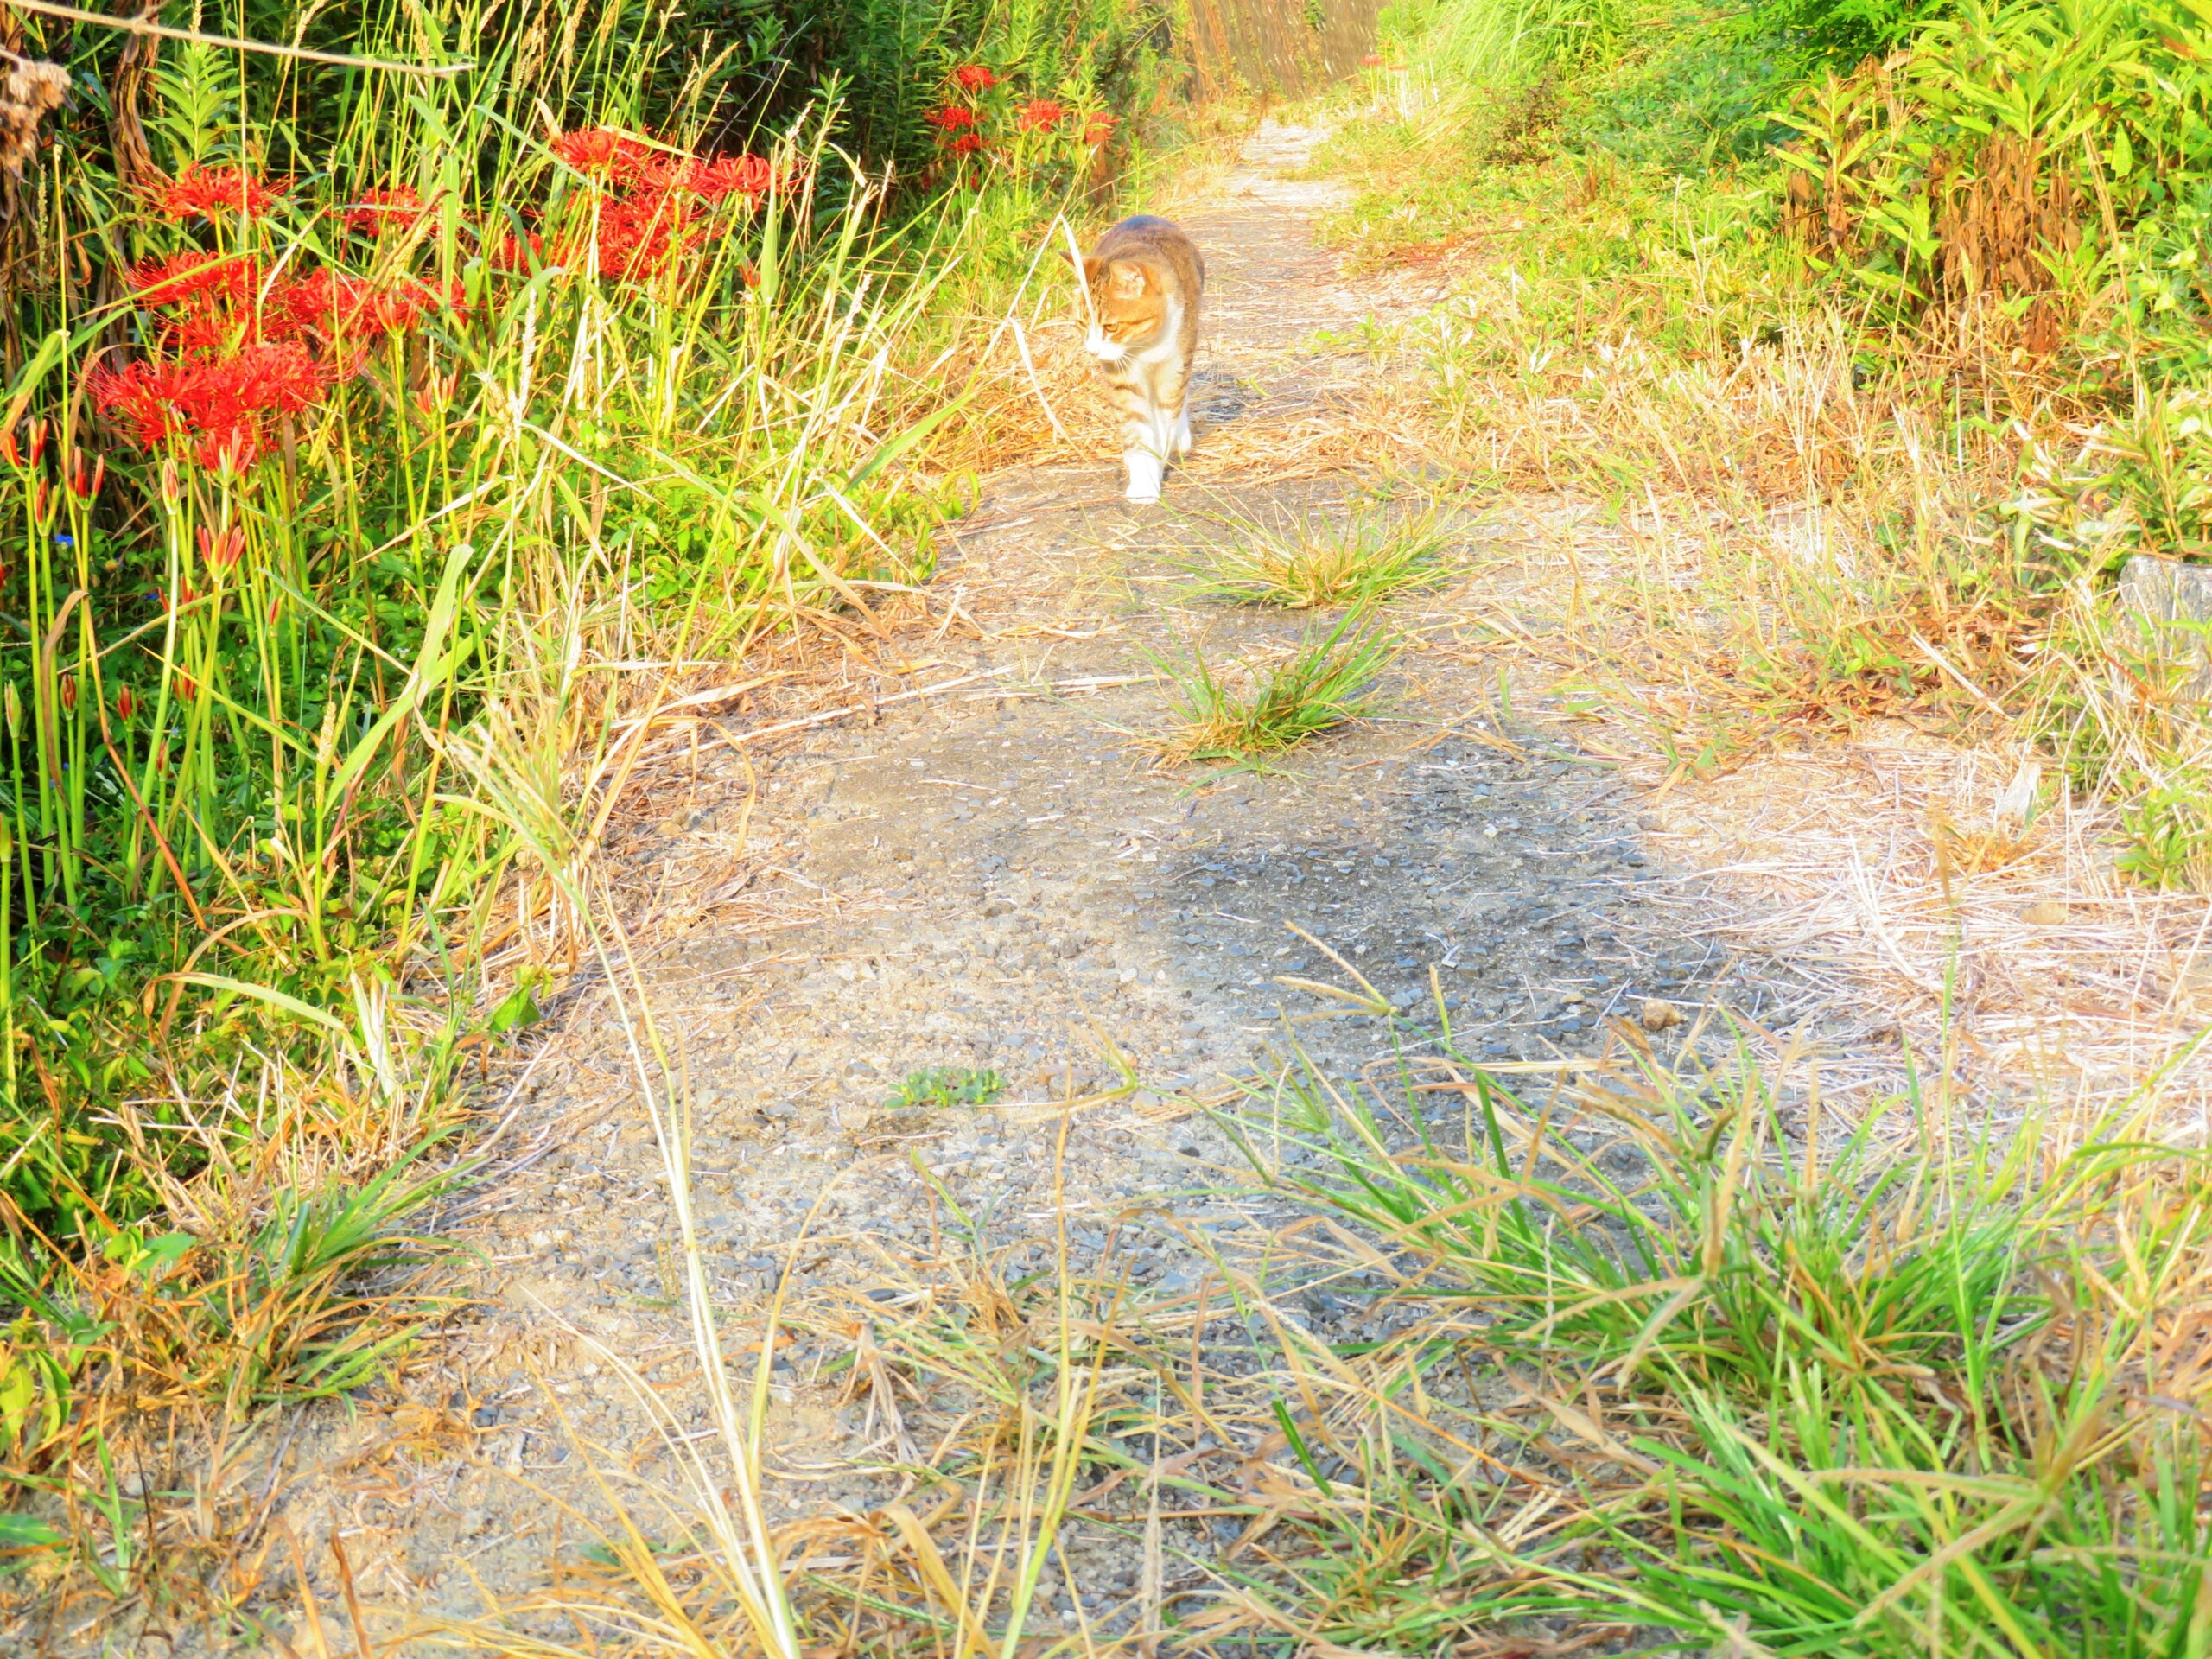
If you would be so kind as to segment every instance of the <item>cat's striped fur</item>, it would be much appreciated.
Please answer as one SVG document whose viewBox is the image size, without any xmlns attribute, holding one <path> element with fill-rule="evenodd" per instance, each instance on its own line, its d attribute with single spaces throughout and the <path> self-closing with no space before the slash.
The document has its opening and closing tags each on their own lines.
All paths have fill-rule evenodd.
<svg viewBox="0 0 2212 1659">
<path fill-rule="evenodd" d="M 1123 417 L 1123 457 L 1128 471 L 1127 497 L 1134 503 L 1157 501 L 1167 461 L 1189 454 L 1192 442 L 1186 395 L 1197 342 L 1205 271 L 1203 258 L 1189 237 L 1170 220 L 1138 214 L 1107 231 L 1083 264 L 1089 304 L 1086 350 L 1101 362 Z"/>
</svg>

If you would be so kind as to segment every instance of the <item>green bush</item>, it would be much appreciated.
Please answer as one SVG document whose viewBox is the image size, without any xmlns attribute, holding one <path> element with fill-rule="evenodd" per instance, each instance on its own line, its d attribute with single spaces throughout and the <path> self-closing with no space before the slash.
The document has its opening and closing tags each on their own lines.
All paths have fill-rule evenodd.
<svg viewBox="0 0 2212 1659">
<path fill-rule="evenodd" d="M 1866 58 L 1888 53 L 1906 41 L 1921 24 L 1953 10 L 1953 0 L 1754 0 L 1746 16 L 1754 30 L 1786 39 L 1801 59 L 1853 65 Z"/>
<path fill-rule="evenodd" d="M 1917 31 L 1901 62 L 1808 87 L 1788 115 L 1799 137 L 1781 153 L 1791 173 L 1787 221 L 1822 264 L 1849 273 L 1877 294 L 1911 305 L 1996 300 L 2024 323 L 2031 348 L 2047 353 L 2080 321 L 2103 277 L 2101 262 L 2139 221 L 2194 194 L 2212 160 L 2212 33 L 2186 0 L 2019 0 L 1993 7 L 1974 3 Z"/>
</svg>

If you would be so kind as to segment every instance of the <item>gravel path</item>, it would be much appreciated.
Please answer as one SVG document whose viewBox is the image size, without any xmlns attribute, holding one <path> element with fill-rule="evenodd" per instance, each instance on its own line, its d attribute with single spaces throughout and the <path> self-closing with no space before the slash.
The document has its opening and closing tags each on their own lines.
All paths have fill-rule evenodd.
<svg viewBox="0 0 2212 1659">
<path fill-rule="evenodd" d="M 1191 1099 L 1281 1057 L 1285 1020 L 1340 1007 L 1277 976 L 1345 982 L 1332 950 L 1402 1009 L 1442 999 L 1469 1051 L 1541 1080 L 1555 1056 L 1598 1047 L 1601 1024 L 1656 997 L 1756 1003 L 1759 989 L 1660 906 L 1630 790 L 1607 767 L 1499 707 L 1497 660 L 1459 643 L 1471 618 L 1510 615 L 1535 581 L 1525 524 L 1446 496 L 1455 582 L 1391 607 L 1405 640 L 1385 712 L 1255 773 L 1159 770 L 1133 737 L 1165 722 L 1151 656 L 1199 637 L 1215 661 L 1283 651 L 1312 624 L 1191 601 L 1177 569 L 1235 518 L 1401 512 L 1408 480 L 1354 472 L 1271 481 L 1266 467 L 1205 467 L 1206 448 L 1263 454 L 1270 429 L 1325 416 L 1372 376 L 1368 358 L 1325 338 L 1368 311 L 1312 232 L 1335 187 L 1300 177 L 1316 134 L 1268 126 L 1212 202 L 1187 219 L 1212 276 L 1197 404 L 1201 462 L 1153 512 L 1124 507 L 1112 461 L 998 476 L 956 537 L 934 591 L 957 602 L 936 655 L 984 678 L 821 729 L 769 766 L 708 755 L 657 829 L 611 855 L 656 919 L 639 940 L 656 1011 L 680 1049 L 694 1096 L 696 1204 L 716 1294 L 740 1333 L 788 1267 L 797 1342 L 781 1360 L 771 1426 L 779 1514 L 864 1513 L 902 1490 L 883 1419 L 830 1368 L 839 1299 L 909 1306 L 950 1253 L 1046 1263 L 1064 1220 L 1078 1267 L 1113 1248 L 1135 1297 L 1173 1298 L 1205 1270 L 1192 1239 L 1279 1221 L 1222 1186 L 1229 1150 Z M 661 1167 L 603 990 L 579 984 L 533 1064 L 510 1141 L 531 1151 L 471 1200 L 464 1235 L 482 1255 L 478 1309 L 408 1382 L 412 1406 L 286 1430 L 283 1511 L 302 1538 L 341 1535 L 364 1600 L 457 1615 L 538 1585 L 578 1529 L 561 1507 L 605 1513 L 593 1466 L 666 1480 L 666 1446 L 612 1363 L 618 1355 L 664 1395 L 681 1433 L 702 1426 Z M 995 1105 L 893 1110 L 885 1104 L 908 1075 L 928 1066 L 995 1071 L 1007 1087 Z M 1388 1023 L 1341 1012 L 1295 1027 L 1319 1062 L 1350 1071 L 1389 1051 Z M 1100 1544 L 1096 1611 L 1135 1592 L 1136 1558 Z M 1044 1619 L 1077 1618 L 1064 1585 Z M 327 1612 L 339 1586 L 315 1566 Z"/>
</svg>

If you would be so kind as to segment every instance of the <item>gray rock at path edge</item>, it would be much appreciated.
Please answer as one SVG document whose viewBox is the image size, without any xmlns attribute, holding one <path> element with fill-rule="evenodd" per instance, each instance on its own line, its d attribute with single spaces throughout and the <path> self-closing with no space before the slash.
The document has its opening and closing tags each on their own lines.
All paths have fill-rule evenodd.
<svg viewBox="0 0 2212 1659">
<path fill-rule="evenodd" d="M 2138 554 L 2127 562 L 2118 583 L 2119 601 L 2125 610 L 2155 625 L 2163 650 L 2171 657 L 2195 663 L 2194 670 L 2179 688 L 2183 696 L 2201 699 L 2212 693 L 2212 640 L 2205 631 L 2212 626 L 2212 566 L 2188 563 Z"/>
</svg>

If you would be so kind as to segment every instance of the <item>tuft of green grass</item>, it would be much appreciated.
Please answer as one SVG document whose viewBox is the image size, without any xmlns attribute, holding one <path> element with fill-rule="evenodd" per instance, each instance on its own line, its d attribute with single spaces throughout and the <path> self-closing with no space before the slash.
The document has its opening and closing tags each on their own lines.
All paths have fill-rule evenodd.
<svg viewBox="0 0 2212 1659">
<path fill-rule="evenodd" d="M 1175 728 L 1150 739 L 1151 744 L 1169 762 L 1243 761 L 1281 753 L 1367 713 L 1375 705 L 1376 683 L 1395 659 L 1395 650 L 1387 633 L 1373 625 L 1363 610 L 1354 610 L 1324 636 L 1309 640 L 1285 662 L 1249 676 L 1229 676 L 1216 669 L 1195 645 L 1181 659 L 1154 656 L 1154 663 L 1175 687 L 1170 705 Z"/>
<path fill-rule="evenodd" d="M 1402 1325 L 1337 1432 L 1363 1420 L 1357 1457 L 1328 1476 L 1345 1501 L 1315 1516 L 1244 1581 L 1287 1627 L 1344 1647 L 1429 1651 L 1519 1618 L 1567 1618 L 1586 1631 L 1637 1630 L 1686 1649 L 1795 1656 L 2192 1652 L 2203 1630 L 2208 1518 L 2178 1495 L 2199 1490 L 2208 1378 L 2171 1362 L 2173 1334 L 2212 1303 L 2202 1255 L 2212 1236 L 2212 1174 L 2202 1155 L 2148 1142 L 2141 1119 L 1961 1134 L 1966 1111 L 1907 1092 L 1852 1118 L 1797 1105 L 1742 1052 L 1725 1074 L 1681 1075 L 1645 1053 L 1537 1103 L 1523 1103 L 1440 1036 L 1411 1027 L 1397 1074 L 1337 1078 L 1300 1056 L 1223 1121 L 1267 1185 L 1388 1251 Z M 1355 1243 L 1337 1265 L 1352 1270 L 1385 1259 Z"/>
<path fill-rule="evenodd" d="M 887 1109 L 948 1109 L 957 1106 L 987 1106 L 1001 1097 L 1007 1086 L 1004 1079 L 994 1070 L 951 1067 L 931 1067 L 914 1070 L 885 1101 Z"/>
<path fill-rule="evenodd" d="M 1338 606 L 1370 607 L 1408 591 L 1433 586 L 1446 575 L 1448 537 L 1433 512 L 1406 519 L 1372 515 L 1342 523 L 1312 517 L 1279 528 L 1249 521 L 1236 525 L 1239 539 L 1203 564 L 1192 563 L 1189 596 L 1290 609 L 1314 609 Z"/>
</svg>

